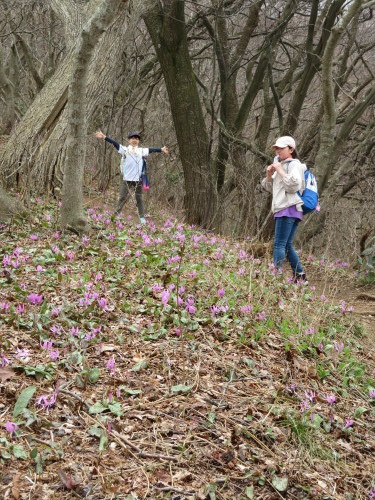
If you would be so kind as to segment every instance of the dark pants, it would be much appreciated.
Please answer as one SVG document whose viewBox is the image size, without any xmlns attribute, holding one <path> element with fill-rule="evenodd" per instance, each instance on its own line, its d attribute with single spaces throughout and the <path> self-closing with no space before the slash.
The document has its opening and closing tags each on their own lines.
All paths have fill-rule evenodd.
<svg viewBox="0 0 375 500">
<path fill-rule="evenodd" d="M 276 268 L 281 268 L 286 257 L 292 269 L 293 273 L 302 273 L 303 269 L 300 263 L 298 255 L 293 246 L 294 237 L 300 221 L 297 218 L 284 216 L 275 218 L 274 256 L 274 264 Z"/>
<path fill-rule="evenodd" d="M 119 214 L 121 212 L 124 205 L 130 196 L 133 196 L 135 193 L 135 197 L 139 215 L 142 219 L 144 216 L 144 209 L 142 195 L 142 181 L 127 181 L 123 180 L 121 185 L 119 197 L 116 210 L 116 214 Z"/>
</svg>

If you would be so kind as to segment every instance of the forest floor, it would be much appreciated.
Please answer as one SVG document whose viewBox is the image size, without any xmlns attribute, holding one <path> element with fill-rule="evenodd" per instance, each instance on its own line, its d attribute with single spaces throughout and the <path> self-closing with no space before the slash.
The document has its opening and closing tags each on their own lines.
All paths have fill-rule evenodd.
<svg viewBox="0 0 375 500">
<path fill-rule="evenodd" d="M 366 499 L 375 497 L 375 351 L 375 287 L 359 283 L 357 273 L 341 260 L 325 261 L 303 254 L 310 285 L 293 284 L 284 276 L 277 276 L 268 260 L 255 259 L 244 243 L 206 233 L 161 214 L 140 227 L 133 213 L 115 220 L 105 208 L 92 206 L 87 212 L 94 230 L 83 238 L 57 231 L 57 207 L 52 203 L 35 199 L 32 222 L 19 221 L 0 228 L 0 498 L 16 499 L 171 499 L 178 500 L 263 499 Z"/>
</svg>

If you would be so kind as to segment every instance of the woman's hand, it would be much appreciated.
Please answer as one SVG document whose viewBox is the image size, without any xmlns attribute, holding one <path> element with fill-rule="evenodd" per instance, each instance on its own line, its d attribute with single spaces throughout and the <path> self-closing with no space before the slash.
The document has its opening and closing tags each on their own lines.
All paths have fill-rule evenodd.
<svg viewBox="0 0 375 500">
<path fill-rule="evenodd" d="M 94 135 L 96 136 L 96 138 L 100 139 L 104 139 L 106 138 L 105 134 L 104 134 L 99 130 L 97 131 L 96 131 Z"/>
<path fill-rule="evenodd" d="M 275 171 L 282 177 L 284 177 L 285 173 L 285 172 L 281 163 L 280 162 L 276 162 L 271 165 L 274 167 L 274 171 Z"/>
<path fill-rule="evenodd" d="M 166 154 L 169 154 L 169 151 L 168 147 L 164 146 L 161 148 L 161 151 Z"/>
<path fill-rule="evenodd" d="M 275 171 L 275 167 L 274 164 L 272 164 L 268 166 L 266 170 L 266 180 L 269 181 L 272 179 L 272 176 Z"/>
</svg>

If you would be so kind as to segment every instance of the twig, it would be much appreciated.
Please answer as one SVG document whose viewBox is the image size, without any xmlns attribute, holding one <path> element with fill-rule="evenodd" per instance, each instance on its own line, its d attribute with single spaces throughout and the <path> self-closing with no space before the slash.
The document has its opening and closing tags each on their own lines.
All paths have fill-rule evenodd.
<svg viewBox="0 0 375 500">
<path fill-rule="evenodd" d="M 75 398 L 88 408 L 91 406 L 78 395 L 75 393 L 65 389 L 61 389 L 60 388 L 59 393 L 63 393 L 71 396 Z"/>
<path fill-rule="evenodd" d="M 170 486 L 163 487 L 153 486 L 153 488 L 159 491 L 169 491 L 180 494 L 185 495 L 195 495 L 196 493 L 196 491 L 186 491 L 173 487 L 168 487 Z"/>
<path fill-rule="evenodd" d="M 142 458 L 154 458 L 162 460 L 177 462 L 179 461 L 176 457 L 168 456 L 169 455 L 153 454 L 144 452 L 139 448 L 128 440 L 123 436 L 115 430 L 111 430 L 111 435 L 113 435 L 122 441 L 128 446 L 138 453 Z"/>
</svg>

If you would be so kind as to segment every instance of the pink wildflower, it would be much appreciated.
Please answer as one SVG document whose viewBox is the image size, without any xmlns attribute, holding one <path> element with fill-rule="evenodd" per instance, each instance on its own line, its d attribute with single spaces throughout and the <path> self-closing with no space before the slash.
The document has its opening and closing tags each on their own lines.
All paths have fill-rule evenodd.
<svg viewBox="0 0 375 500">
<path fill-rule="evenodd" d="M 18 430 L 19 426 L 15 423 L 9 421 L 5 423 L 5 428 L 7 432 L 12 434 L 16 431 Z"/>
<path fill-rule="evenodd" d="M 107 361 L 106 367 L 113 376 L 115 373 L 115 360 L 113 356 Z"/>
<path fill-rule="evenodd" d="M 43 295 L 39 295 L 35 293 L 32 293 L 27 297 L 29 301 L 32 305 L 40 305 L 43 300 Z"/>
<path fill-rule="evenodd" d="M 334 394 L 330 394 L 325 397 L 327 398 L 325 398 L 328 404 L 333 405 L 336 401 L 336 396 Z"/>
<path fill-rule="evenodd" d="M 353 426 L 354 422 L 354 420 L 350 418 L 346 418 L 345 420 L 345 424 L 344 429 L 347 429 Z"/>
</svg>

